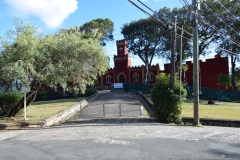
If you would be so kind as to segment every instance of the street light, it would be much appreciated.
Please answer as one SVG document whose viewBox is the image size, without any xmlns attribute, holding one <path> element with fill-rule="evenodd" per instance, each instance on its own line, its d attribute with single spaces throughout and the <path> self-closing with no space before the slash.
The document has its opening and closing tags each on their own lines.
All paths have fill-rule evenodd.
<svg viewBox="0 0 240 160">
<path fill-rule="evenodd" d="M 20 91 L 22 89 L 22 85 L 21 81 L 16 78 L 16 89 Z"/>
<path fill-rule="evenodd" d="M 23 85 L 21 81 L 20 80 L 16 78 L 16 89 L 20 91 L 20 92 L 24 94 L 24 120 L 27 120 L 26 115 L 26 102 L 27 98 L 26 97 L 26 92 L 27 94 L 30 90 L 28 89 L 30 88 L 25 85 L 24 89 L 22 86 Z"/>
</svg>

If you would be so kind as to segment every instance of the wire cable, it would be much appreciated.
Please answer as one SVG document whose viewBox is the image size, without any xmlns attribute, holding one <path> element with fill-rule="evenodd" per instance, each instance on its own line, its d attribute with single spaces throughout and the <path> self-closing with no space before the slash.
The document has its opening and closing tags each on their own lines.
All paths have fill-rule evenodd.
<svg viewBox="0 0 240 160">
<path fill-rule="evenodd" d="M 234 18 L 235 19 L 240 22 L 240 20 L 236 17 L 238 16 L 236 16 L 228 9 L 218 0 L 216 0 L 225 10 L 231 14 Z"/>
<path fill-rule="evenodd" d="M 154 13 L 155 14 L 157 15 L 158 13 L 153 10 L 145 4 L 140 0 L 137 1 L 139 2 L 144 6 Z M 174 25 L 174 23 L 169 21 L 167 21 L 168 23 Z M 157 18 L 156 16 L 155 18 Z"/>
<path fill-rule="evenodd" d="M 226 25 L 233 31 L 238 35 L 237 31 L 235 30 L 228 24 L 222 19 L 219 17 L 218 16 L 205 2 L 204 4 L 205 8 L 212 12 L 216 17 Z"/>
<path fill-rule="evenodd" d="M 187 1 L 185 0 L 183 0 L 188 7 L 188 10 L 192 11 L 190 12 L 192 13 L 199 18 L 203 20 L 201 21 L 206 25 L 207 25 L 211 28 L 215 30 L 216 32 L 220 34 L 221 37 L 230 41 L 234 44 L 238 46 L 239 48 L 240 46 L 240 44 L 239 44 L 231 39 L 231 38 L 228 37 L 228 35 L 222 35 L 226 33 L 221 33 L 221 31 L 219 31 L 219 29 L 214 26 L 210 25 L 210 23 L 205 20 L 205 19 L 201 17 L 197 14 L 195 12 L 194 13 L 190 7 L 189 9 L 189 5 Z"/>
<path fill-rule="evenodd" d="M 162 27 L 165 29 L 170 31 L 170 30 L 169 26 L 164 24 L 165 23 L 160 20 L 156 18 L 144 10 L 136 4 L 130 0 L 127 0 L 140 10 L 151 17 L 153 19 L 158 22 L 159 22 L 159 23 L 161 26 Z"/>
<path fill-rule="evenodd" d="M 140 0 L 137 1 L 139 2 L 151 11 L 155 14 L 159 14 L 154 11 Z M 182 29 L 181 27 L 177 26 L 176 25 L 177 28 L 192 36 L 192 34 L 187 31 Z M 167 22 L 173 25 L 175 24 L 173 22 L 169 22 L 169 21 Z M 183 5 L 184 5 L 181 0 L 179 0 L 182 4 Z M 187 0 L 186 2 L 188 3 Z M 155 18 L 156 18 L 156 17 L 155 16 Z"/>
<path fill-rule="evenodd" d="M 224 50 L 225 52 L 229 52 L 229 53 L 237 56 L 237 53 L 232 52 L 225 49 L 217 46 L 214 44 L 208 44 L 211 46 L 215 46 L 217 48 Z M 192 40 L 190 39 L 185 37 L 178 34 L 175 34 L 179 37 L 181 37 L 190 41 Z M 201 40 L 205 42 L 207 42 L 203 40 L 203 39 L 199 39 Z"/>
</svg>

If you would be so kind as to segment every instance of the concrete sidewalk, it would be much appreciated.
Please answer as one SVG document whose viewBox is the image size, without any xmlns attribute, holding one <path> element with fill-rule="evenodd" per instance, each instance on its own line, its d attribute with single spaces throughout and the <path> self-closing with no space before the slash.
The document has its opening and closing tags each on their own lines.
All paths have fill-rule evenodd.
<svg viewBox="0 0 240 160">
<path fill-rule="evenodd" d="M 155 123 L 157 122 L 153 119 L 148 117 L 139 99 L 136 95 L 136 93 L 119 92 L 115 92 L 105 91 L 104 92 L 100 92 L 98 98 L 92 103 L 83 109 L 76 118 L 72 120 L 64 123 L 61 125 L 75 125 L 73 124 L 89 125 L 93 124 L 95 125 L 100 124 L 98 125 L 107 124 L 116 124 L 116 125 L 120 124 L 143 123 Z"/>
</svg>

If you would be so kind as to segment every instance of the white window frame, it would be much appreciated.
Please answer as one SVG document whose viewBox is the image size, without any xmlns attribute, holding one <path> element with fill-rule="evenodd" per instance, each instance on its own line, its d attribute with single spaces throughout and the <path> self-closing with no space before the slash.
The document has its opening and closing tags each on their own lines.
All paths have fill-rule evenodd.
<svg viewBox="0 0 240 160">
<path fill-rule="evenodd" d="M 133 78 L 134 82 L 139 82 L 139 74 L 135 73 L 134 72 Z"/>
<path fill-rule="evenodd" d="M 150 73 L 150 81 L 153 81 L 154 79 L 154 74 L 152 73 Z"/>
<path fill-rule="evenodd" d="M 106 77 L 106 83 L 111 83 L 111 76 L 109 75 L 107 76 Z"/>
</svg>

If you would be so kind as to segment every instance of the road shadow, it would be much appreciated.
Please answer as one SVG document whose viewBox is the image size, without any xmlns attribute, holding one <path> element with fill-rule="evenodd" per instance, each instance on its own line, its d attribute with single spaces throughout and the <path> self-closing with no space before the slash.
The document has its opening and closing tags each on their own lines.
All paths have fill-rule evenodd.
<svg viewBox="0 0 240 160">
<path fill-rule="evenodd" d="M 148 118 L 97 118 L 93 119 L 79 119 L 79 120 L 77 119 L 70 121 L 65 122 L 60 125 L 79 124 L 96 124 L 94 125 L 99 124 L 125 124 L 130 123 L 128 124 L 133 123 L 135 124 L 140 123 L 157 123 L 154 119 Z"/>
</svg>

